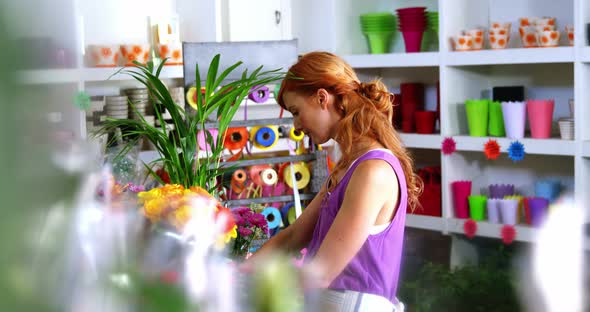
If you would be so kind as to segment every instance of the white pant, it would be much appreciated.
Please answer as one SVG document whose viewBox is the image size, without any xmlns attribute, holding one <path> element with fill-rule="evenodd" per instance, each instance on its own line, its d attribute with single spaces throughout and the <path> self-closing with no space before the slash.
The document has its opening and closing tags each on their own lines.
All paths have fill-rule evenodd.
<svg viewBox="0 0 590 312">
<path fill-rule="evenodd" d="M 320 299 L 321 311 L 350 312 L 379 312 L 383 311 L 392 312 L 404 312 L 404 305 L 399 300 L 397 304 L 394 304 L 384 297 L 377 295 L 352 291 L 342 291 L 326 289 L 322 291 Z"/>
</svg>

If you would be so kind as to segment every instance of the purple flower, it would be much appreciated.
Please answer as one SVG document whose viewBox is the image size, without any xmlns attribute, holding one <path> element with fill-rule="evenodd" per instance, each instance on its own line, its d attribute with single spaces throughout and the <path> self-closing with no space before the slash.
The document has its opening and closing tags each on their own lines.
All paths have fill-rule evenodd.
<svg viewBox="0 0 590 312">
<path fill-rule="evenodd" d="M 238 234 L 239 232 L 240 236 L 245 237 L 250 235 L 254 232 L 250 229 L 245 227 L 239 227 L 238 230 Z"/>
<path fill-rule="evenodd" d="M 145 187 L 142 185 L 135 185 L 131 183 L 129 183 L 129 190 L 134 193 L 137 193 L 145 191 Z"/>
<path fill-rule="evenodd" d="M 251 210 L 247 210 L 249 211 L 246 211 L 242 214 L 241 214 L 243 218 L 244 218 L 248 221 L 249 221 L 253 213 Z"/>
<path fill-rule="evenodd" d="M 245 224 L 245 219 L 240 216 L 241 215 L 235 214 L 234 213 L 234 218 L 236 225 L 241 226 Z"/>
<path fill-rule="evenodd" d="M 239 215 L 243 215 L 246 211 L 247 212 L 251 211 L 250 208 L 246 207 L 239 207 L 232 210 L 232 211 L 237 214 Z"/>
<path fill-rule="evenodd" d="M 253 214 L 249 220 L 250 222 L 256 226 L 261 227 L 265 225 L 267 225 L 267 221 L 264 215 L 257 213 L 255 214 Z"/>
</svg>

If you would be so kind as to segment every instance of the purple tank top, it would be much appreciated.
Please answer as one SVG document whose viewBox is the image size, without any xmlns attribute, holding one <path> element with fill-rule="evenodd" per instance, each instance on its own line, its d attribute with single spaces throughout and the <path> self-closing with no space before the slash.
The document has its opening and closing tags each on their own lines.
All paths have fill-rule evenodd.
<svg viewBox="0 0 590 312">
<path fill-rule="evenodd" d="M 312 239 L 308 246 L 307 259 L 312 259 L 315 255 L 328 232 L 341 206 L 347 186 L 354 170 L 362 161 L 370 159 L 381 159 L 387 161 L 392 167 L 397 175 L 400 191 L 399 203 L 391 223 L 382 231 L 374 235 L 369 235 L 362 247 L 340 274 L 332 282 L 328 288 L 338 290 L 349 290 L 379 295 L 384 297 L 395 303 L 396 293 L 399 275 L 403 241 L 407 202 L 407 192 L 405 176 L 398 159 L 390 153 L 380 150 L 372 150 L 360 157 L 348 170 L 332 192 L 328 192 L 322 202 L 319 216 L 314 231 Z"/>
</svg>

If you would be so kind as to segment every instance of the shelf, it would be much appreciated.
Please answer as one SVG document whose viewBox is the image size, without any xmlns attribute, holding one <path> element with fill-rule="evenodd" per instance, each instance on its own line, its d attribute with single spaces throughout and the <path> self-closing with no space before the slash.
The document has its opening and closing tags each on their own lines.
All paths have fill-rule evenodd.
<svg viewBox="0 0 590 312">
<path fill-rule="evenodd" d="M 293 124 L 293 118 L 289 117 L 282 118 L 277 118 L 257 119 L 239 120 L 235 120 L 230 122 L 229 127 L 246 127 L 266 125 L 276 125 L 289 124 Z M 219 124 L 216 122 L 209 122 L 204 124 L 206 129 L 216 128 Z"/>
<path fill-rule="evenodd" d="M 283 163 L 288 162 L 304 162 L 311 161 L 316 159 L 316 154 L 304 154 L 302 155 L 298 155 L 277 157 L 269 158 L 251 159 L 220 163 L 218 167 L 222 168 L 230 167 L 234 166 L 239 167 L 244 167 L 256 165 L 267 164 Z M 213 169 L 218 164 L 212 164 Z"/>
<path fill-rule="evenodd" d="M 555 138 L 549 139 L 535 139 L 527 138 L 515 140 L 517 139 L 490 137 L 452 136 L 456 143 L 456 151 L 470 151 L 483 152 L 485 143 L 490 139 L 493 139 L 497 141 L 501 148 L 502 153 L 506 152 L 511 142 L 518 141 L 524 145 L 525 152 L 528 154 L 551 155 L 564 155 L 571 156 L 575 155 L 576 146 L 575 141 L 563 140 Z"/>
<path fill-rule="evenodd" d="M 134 78 L 129 75 L 123 73 L 113 74 L 117 72 L 121 67 L 115 68 L 86 68 L 82 70 L 82 80 L 89 82 L 97 82 L 109 80 L 115 81 L 126 80 L 134 80 Z M 162 70 L 160 73 L 159 77 L 164 79 L 168 79 L 183 78 L 183 65 L 171 65 L 169 66 L 163 66 Z M 125 69 L 132 69 L 133 71 L 133 67 L 129 67 Z"/>
<path fill-rule="evenodd" d="M 439 217 L 428 216 L 412 214 L 406 214 L 406 227 L 421 229 L 436 231 L 444 231 L 445 227 L 445 221 L 443 218 Z"/>
<path fill-rule="evenodd" d="M 503 224 L 499 224 L 491 223 L 483 221 L 479 221 L 477 224 L 477 228 L 476 237 L 483 237 L 496 238 L 501 239 L 501 229 L 503 226 Z M 538 233 L 538 229 L 525 225 L 516 225 L 514 227 L 516 231 L 516 236 L 514 240 L 524 242 L 535 242 L 537 238 Z M 448 231 L 452 233 L 464 234 L 464 230 L 463 228 L 464 224 L 467 219 L 462 219 L 450 218 L 447 223 Z"/>
<path fill-rule="evenodd" d="M 354 68 L 383 68 L 406 67 L 432 67 L 439 66 L 440 62 L 439 52 L 423 52 L 421 53 L 404 53 L 382 54 L 373 54 L 349 55 L 342 57 Z"/>
<path fill-rule="evenodd" d="M 512 64 L 552 63 L 574 63 L 574 48 L 570 47 L 557 47 L 555 48 L 522 48 L 514 49 L 492 50 L 471 51 L 461 52 L 452 52 L 446 53 L 444 61 L 447 65 L 454 66 L 485 65 Z"/>
<path fill-rule="evenodd" d="M 121 67 L 114 67 L 112 68 L 99 68 L 53 69 L 29 70 L 20 71 L 18 77 L 20 82 L 26 84 L 50 84 L 69 83 L 106 81 L 108 79 L 115 81 L 130 80 L 134 80 L 134 78 L 128 75 L 119 73 L 113 76 Z M 160 78 L 168 79 L 183 78 L 183 66 L 179 65 L 173 66 L 164 66 L 160 74 Z"/>
<path fill-rule="evenodd" d="M 590 158 L 590 141 L 584 141 L 582 147 L 582 156 Z"/>
<path fill-rule="evenodd" d="M 258 204 L 293 201 L 294 199 L 294 195 L 284 195 L 282 196 L 264 197 L 247 199 L 229 200 L 224 202 L 224 205 L 231 207 L 248 205 L 253 203 Z M 314 198 L 316 194 L 300 194 L 300 200 L 310 200 Z"/>
<path fill-rule="evenodd" d="M 580 61 L 586 63 L 590 63 L 590 47 L 587 46 L 580 49 Z"/>
<path fill-rule="evenodd" d="M 440 134 L 424 134 L 404 133 L 400 133 L 401 138 L 406 147 L 411 148 L 436 149 L 440 149 L 442 140 Z"/>
<path fill-rule="evenodd" d="M 75 83 L 81 80 L 81 71 L 78 69 L 43 69 L 41 70 L 26 70 L 18 72 L 18 78 L 19 82 L 26 84 L 48 84 L 71 83 Z"/>
</svg>

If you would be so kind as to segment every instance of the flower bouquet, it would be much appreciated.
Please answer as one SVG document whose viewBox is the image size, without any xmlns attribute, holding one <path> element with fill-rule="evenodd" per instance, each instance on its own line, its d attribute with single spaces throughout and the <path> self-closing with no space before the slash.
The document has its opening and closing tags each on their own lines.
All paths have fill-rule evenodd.
<svg viewBox="0 0 590 312">
<path fill-rule="evenodd" d="M 268 239 L 268 224 L 263 214 L 257 213 L 250 208 L 246 207 L 239 207 L 232 210 L 235 222 L 237 226 L 237 235 L 234 240 L 231 252 L 231 255 L 236 259 L 243 259 L 248 255 L 253 241 L 259 239 Z"/>
<path fill-rule="evenodd" d="M 181 185 L 177 184 L 166 184 L 166 185 L 146 191 L 138 193 L 139 203 L 143 205 L 142 213 L 153 225 L 163 221 L 173 226 L 179 232 L 184 234 L 190 231 L 187 227 L 194 219 L 198 218 L 203 219 L 207 223 L 213 222 L 214 226 L 213 231 L 217 247 L 222 247 L 237 235 L 236 229 L 237 227 L 231 212 L 228 208 L 222 206 L 219 201 L 202 188 L 194 186 L 189 188 L 185 188 Z"/>
</svg>

